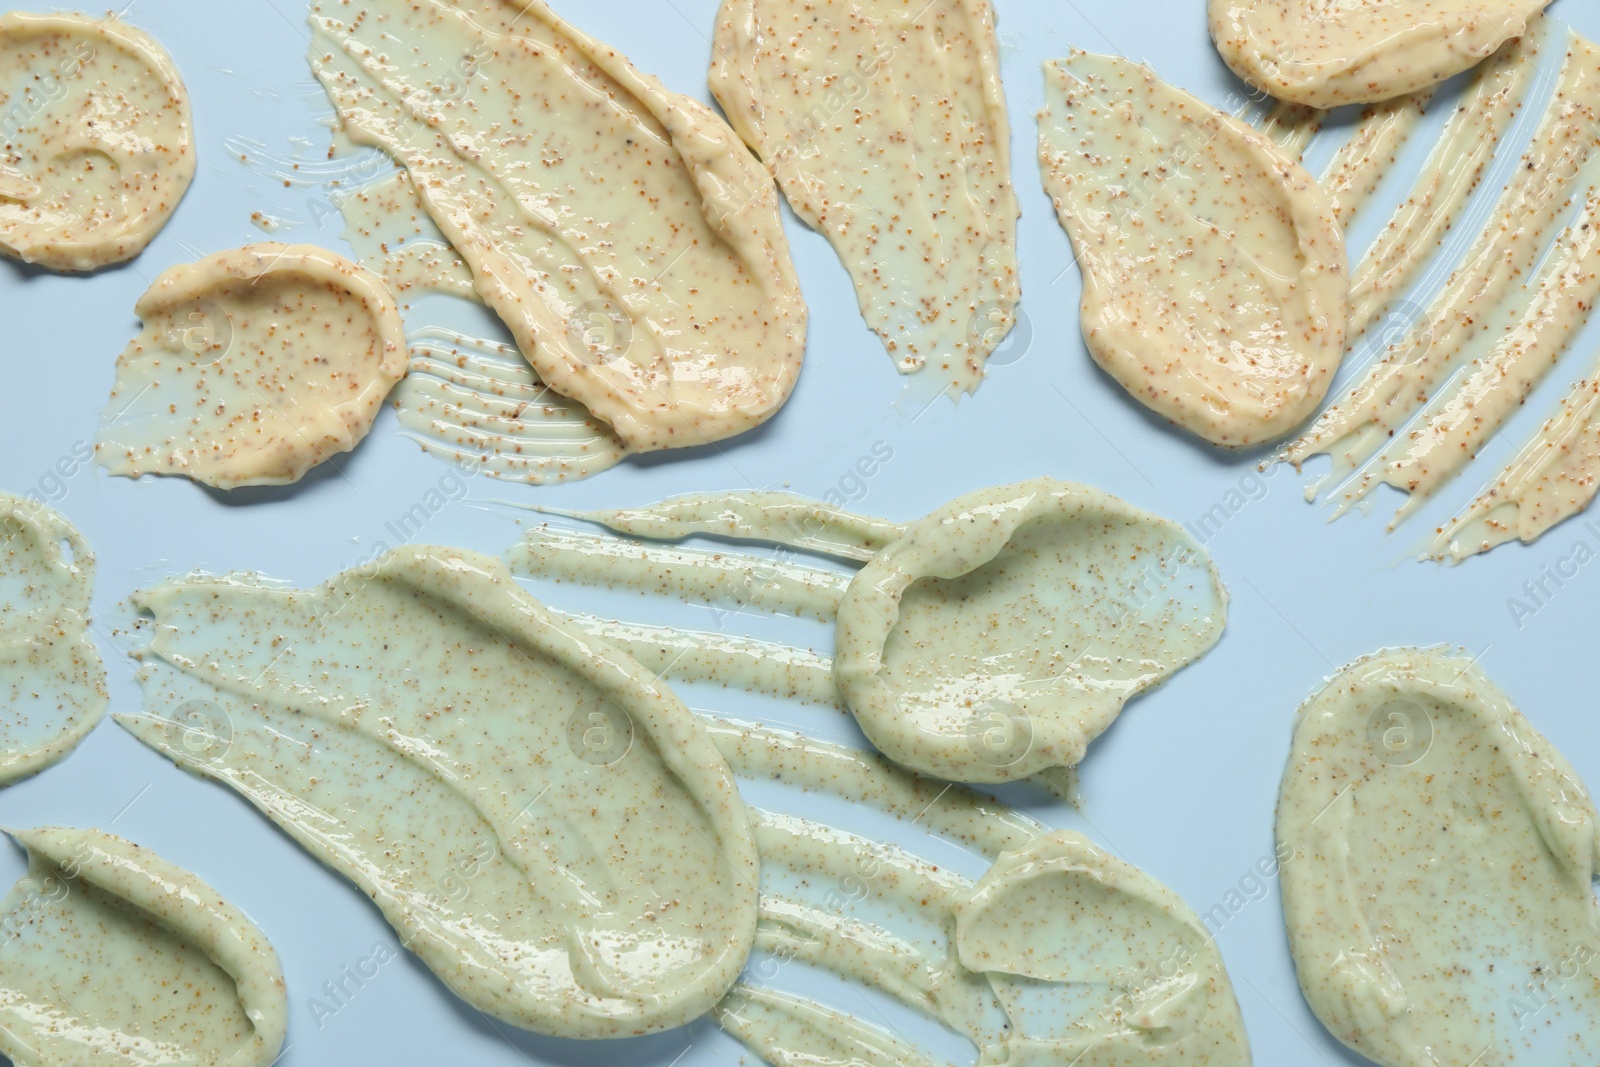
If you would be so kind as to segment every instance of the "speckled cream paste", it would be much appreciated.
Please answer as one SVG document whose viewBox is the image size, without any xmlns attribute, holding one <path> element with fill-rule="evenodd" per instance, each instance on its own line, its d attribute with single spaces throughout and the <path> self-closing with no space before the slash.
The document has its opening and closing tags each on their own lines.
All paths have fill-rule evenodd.
<svg viewBox="0 0 1600 1067">
<path fill-rule="evenodd" d="M 756 925 L 756 849 L 731 774 L 700 723 L 664 685 L 622 652 L 560 622 L 520 589 L 498 561 L 461 550 L 422 547 L 398 550 L 312 590 L 292 590 L 244 576 L 177 580 L 135 595 L 148 643 L 137 649 L 147 712 L 117 720 L 171 760 L 237 790 L 318 858 L 369 894 L 411 950 L 470 1005 L 517 1026 L 568 1038 L 620 1037 L 680 1026 L 704 1014 L 728 991 L 748 956 Z"/>
<path fill-rule="evenodd" d="M 709 84 L 735 129 L 768 165 L 797 215 L 830 240 L 853 279 L 863 313 L 903 373 L 927 369 L 955 390 L 973 391 L 981 383 L 988 355 L 1011 332 L 1020 295 L 1016 249 L 1017 204 L 1010 176 L 1010 138 L 993 11 L 989 0 L 964 0 L 928 5 L 891 0 L 724 0 L 717 21 Z"/>
<path fill-rule="evenodd" d="M 312 63 L 353 141 L 382 148 L 404 164 L 432 219 L 472 271 L 477 292 L 502 319 L 542 381 L 587 408 L 634 451 L 700 445 L 742 432 L 773 416 L 792 390 L 803 358 L 806 315 L 769 175 L 713 111 L 636 70 L 625 58 L 562 21 L 538 0 L 320 0 L 312 5 Z"/>
<path fill-rule="evenodd" d="M 836 619 L 834 676 L 846 704 L 870 740 L 893 760 L 915 770 L 957 781 L 1001 783 L 1076 764 L 1129 698 L 1203 655 L 1221 636 L 1228 598 L 1206 553 L 1180 526 L 1084 485 L 1039 479 L 969 494 L 896 533 L 889 523 L 822 509 L 809 511 L 792 496 L 714 494 L 632 511 L 579 514 L 649 535 L 676 537 L 692 531 L 818 547 L 819 530 L 846 530 L 823 550 L 860 558 L 870 544 L 881 544 L 856 574 L 739 552 L 662 546 L 538 525 L 505 556 L 514 573 L 547 580 L 601 584 L 727 607 Z M 669 655 L 700 677 L 713 670 L 761 692 L 804 691 L 826 700 L 815 654 L 771 657 L 771 650 L 702 637 L 675 640 L 659 629 L 634 629 L 625 640 L 662 651 L 639 651 L 648 663 Z"/>
<path fill-rule="evenodd" d="M 532 484 L 548 484 L 580 480 L 617 465 L 630 453 L 626 444 L 581 405 L 546 386 L 514 347 L 429 326 L 411 335 L 408 374 L 392 394 L 402 433 L 429 453 L 469 471 Z"/>
<path fill-rule="evenodd" d="M 910 774 L 875 756 L 760 726 L 713 724 L 712 733 L 740 776 L 776 779 L 835 794 L 963 842 L 996 861 L 976 884 L 896 848 L 805 819 L 759 811 L 753 814 L 763 861 L 762 917 L 756 945 L 766 953 L 714 1013 L 723 1027 L 771 1063 L 931 1064 L 931 1060 L 901 1037 L 768 986 L 772 961 L 808 963 L 887 994 L 972 1040 L 982 1063 L 1116 1067 L 1161 1064 L 1247 1065 L 1251 1060 L 1236 1002 L 1216 948 L 1191 910 L 1176 895 L 1076 834 L 1053 831 L 979 793 Z"/>
<path fill-rule="evenodd" d="M 911 526 L 858 572 L 837 614 L 835 673 L 863 733 L 886 755 L 913 770 L 958 781 L 1001 782 L 1080 762 L 1088 744 L 1111 724 L 1128 698 L 1162 681 L 1209 650 L 1222 635 L 1228 598 L 1207 553 L 1180 526 L 1084 485 L 1039 479 L 961 497 Z"/>
<path fill-rule="evenodd" d="M 118 20 L 9 12 L 0 17 L 0 253 L 58 271 L 88 271 L 137 257 L 170 217 L 193 179 L 196 164 L 189 98 L 177 70 L 163 48 L 145 33 Z"/>
<path fill-rule="evenodd" d="M 1508 43 L 1473 72 L 1471 85 L 1447 122 L 1406 199 L 1399 204 L 1352 274 L 1347 342 L 1353 344 L 1375 324 L 1408 325 L 1400 301 L 1416 281 L 1462 215 L 1472 195 L 1479 186 L 1505 133 L 1521 108 L 1536 77 L 1549 23 L 1540 15 L 1523 39 Z M 1360 206 L 1392 161 L 1376 149 L 1365 157 L 1376 162 L 1370 168 L 1355 164 L 1369 192 L 1353 202 L 1344 190 L 1351 180 L 1334 175 L 1323 178 L 1325 187 L 1338 201 L 1342 224 L 1348 225 L 1350 218 L 1344 211 Z"/>
<path fill-rule="evenodd" d="M 44 828 L 12 833 L 29 852 L 29 870 L 0 904 L 0 1052 L 18 1067 L 53 1067 L 84 1063 L 142 1067 L 268 1067 L 279 1059 L 287 1028 L 287 989 L 277 955 L 261 931 L 244 915 L 194 875 L 121 838 L 93 830 Z"/>
<path fill-rule="evenodd" d="M 36 772 L 69 754 L 102 719 L 108 703 L 104 665 L 88 631 L 95 558 L 80 533 L 52 509 L 0 492 L 0 786 Z"/>
<path fill-rule="evenodd" d="M 1424 90 L 1366 108 L 1347 139 L 1341 143 L 1319 180 L 1334 206 L 1336 222 L 1346 231 L 1358 213 L 1370 200 L 1387 171 L 1414 132 L 1432 99 L 1432 90 Z M 1357 279 L 1352 279 L 1352 310 L 1356 302 Z M 1347 328 L 1347 339 L 1356 332 L 1353 317 Z"/>
<path fill-rule="evenodd" d="M 1425 554 L 1440 561 L 1458 562 L 1513 540 L 1531 543 L 1554 526 L 1586 509 L 1600 484 L 1600 378 L 1592 375 L 1575 383 L 1536 432 L 1521 446 L 1507 465 L 1469 505 L 1436 532 Z"/>
<path fill-rule="evenodd" d="M 1323 412 L 1305 435 L 1285 448 L 1280 457 L 1298 465 L 1312 455 L 1327 454 L 1332 460 L 1331 474 L 1307 493 L 1313 497 L 1321 486 L 1339 483 L 1382 450 L 1465 362 L 1496 341 L 1497 311 L 1517 315 L 1540 286 L 1525 284 L 1548 246 L 1549 233 L 1568 212 L 1573 192 L 1600 174 L 1600 47 L 1574 37 L 1556 95 L 1532 143 L 1495 206 L 1489 223 L 1457 270 L 1419 320 L 1370 367 L 1344 397 Z"/>
<path fill-rule="evenodd" d="M 385 278 L 396 296 L 409 297 L 430 291 L 481 303 L 470 268 L 434 224 L 413 185 L 409 173 L 402 171 L 360 188 L 334 191 L 330 196 L 345 222 L 342 234 L 360 264 Z"/>
<path fill-rule="evenodd" d="M 116 380 L 95 445 L 99 461 L 114 474 L 136 477 L 145 474 L 180 475 L 220 488 L 294 482 L 318 464 L 353 448 L 367 434 L 388 392 L 407 370 L 404 327 L 394 300 L 380 277 L 330 251 L 312 246 L 262 243 L 218 254 L 164 271 L 135 307 L 144 327 L 117 360 Z"/>
<path fill-rule="evenodd" d="M 1280 855 L 1294 855 L 1282 868 L 1282 894 L 1289 941 L 1303 991 L 1313 1011 L 1336 1038 L 1384 1067 L 1483 1064 L 1589 1065 L 1600 1037 L 1600 921 L 1593 888 L 1597 854 L 1596 810 L 1573 769 L 1466 656 L 1438 648 L 1386 650 L 1343 669 L 1300 710 L 1276 816 Z"/>
<path fill-rule="evenodd" d="M 1343 235 L 1329 200 L 1310 175 L 1263 134 L 1156 78 L 1149 70 L 1126 60 L 1080 53 L 1045 66 L 1046 107 L 1040 114 L 1040 159 L 1046 187 L 1072 240 L 1083 279 L 1081 315 L 1084 338 L 1096 362 L 1144 405 L 1213 444 L 1242 448 L 1284 436 L 1316 410 L 1344 353 L 1348 282 Z"/>
<path fill-rule="evenodd" d="M 1227 65 L 1250 85 L 1281 99 L 1320 108 L 1381 101 L 1435 85 L 1475 65 L 1508 40 L 1522 35 L 1529 19 L 1542 10 L 1551 0 L 1209 0 L 1209 26 L 1216 45 Z"/>
</svg>

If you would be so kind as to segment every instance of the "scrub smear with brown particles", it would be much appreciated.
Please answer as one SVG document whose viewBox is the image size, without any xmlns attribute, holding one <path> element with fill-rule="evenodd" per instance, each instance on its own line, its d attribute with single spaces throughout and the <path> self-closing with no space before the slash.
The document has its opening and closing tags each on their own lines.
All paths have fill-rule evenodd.
<svg viewBox="0 0 1600 1067">
<path fill-rule="evenodd" d="M 1012 330 L 1020 297 L 1016 248 L 1017 203 L 1010 174 L 1010 131 L 1002 86 L 994 14 L 989 0 L 965 0 L 929 5 L 889 0 L 725 0 L 717 17 L 710 86 L 734 127 L 771 170 L 798 216 L 829 239 L 853 279 L 862 312 L 903 373 L 925 371 L 954 392 L 974 391 L 983 380 L 987 358 Z"/>
<path fill-rule="evenodd" d="M 95 443 L 99 462 L 114 474 L 135 477 L 146 474 L 179 475 L 219 488 L 290 483 L 337 454 L 351 450 L 366 435 L 391 388 L 407 371 L 407 348 L 401 315 L 382 278 L 334 253 L 313 246 L 264 243 L 218 254 L 164 271 L 135 307 L 144 327 L 117 360 L 116 381 Z"/>
<path fill-rule="evenodd" d="M 0 247 L 0 253 L 53 270 L 82 273 L 137 257 L 166 223 L 193 179 L 196 165 L 190 104 L 183 82 L 167 53 L 150 36 L 112 17 L 97 19 L 73 15 L 39 15 L 11 12 L 0 17 Z"/>
<path fill-rule="evenodd" d="M 57 512 L 27 500 L 0 492 L 0 786 L 30 775 L 68 755 L 100 721 L 108 704 L 104 667 L 88 629 L 95 559 L 83 537 Z"/>
<path fill-rule="evenodd" d="M 1325 395 L 1344 354 L 1348 297 L 1344 239 L 1333 204 L 1307 172 L 1267 136 L 1158 79 L 1150 70 L 1123 59 L 1079 52 L 1045 66 L 1046 106 L 1039 116 L 1039 151 L 1045 185 L 1072 240 L 1083 279 L 1081 315 L 1084 340 L 1097 363 L 1143 405 L 1212 444 L 1245 448 L 1283 437 L 1311 415 Z"/>
<path fill-rule="evenodd" d="M 1340 671 L 1300 709 L 1278 803 L 1277 832 L 1285 922 L 1301 988 L 1314 1013 L 1337 1039 L 1384 1067 L 1484 1064 L 1591 1067 L 1600 1043 L 1600 913 L 1592 887 L 1600 852 L 1600 816 L 1575 770 L 1465 654 L 1441 648 L 1400 648 L 1365 657 Z"/>
<path fill-rule="evenodd" d="M 288 1025 L 286 984 L 275 950 L 249 918 L 193 874 L 120 837 L 93 830 L 43 828 L 11 833 L 29 851 L 29 870 L 0 904 L 0 1052 L 18 1067 L 66 1067 L 83 1063 L 112 1067 L 269 1067 L 280 1059 Z"/>
<path fill-rule="evenodd" d="M 669 91 L 621 55 L 560 19 L 541 0 L 317 0 L 311 6 L 311 64 L 338 112 L 342 129 L 355 143 L 382 148 L 404 166 L 424 209 L 468 269 L 478 296 L 502 319 L 539 380 L 608 426 L 629 452 L 699 446 L 741 433 L 773 417 L 795 386 L 804 353 L 807 320 L 771 177 L 722 120 L 697 100 Z"/>
<path fill-rule="evenodd" d="M 1220 54 L 1232 70 L 1254 88 L 1283 100 L 1324 109 L 1345 105 L 1383 101 L 1435 85 L 1477 64 L 1508 40 L 1521 36 L 1530 20 L 1551 0 L 1209 0 L 1209 28 Z"/>
</svg>

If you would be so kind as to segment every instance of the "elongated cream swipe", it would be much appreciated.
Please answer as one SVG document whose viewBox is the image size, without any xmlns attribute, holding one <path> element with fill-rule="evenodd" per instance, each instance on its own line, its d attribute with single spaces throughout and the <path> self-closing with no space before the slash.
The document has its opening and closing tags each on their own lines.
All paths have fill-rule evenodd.
<svg viewBox="0 0 1600 1067">
<path fill-rule="evenodd" d="M 755 933 L 759 868 L 753 838 L 731 774 L 697 717 L 649 672 L 617 649 L 563 624 L 523 591 L 498 560 L 462 550 L 417 546 L 396 551 L 311 590 L 288 589 L 246 576 L 181 579 L 138 593 L 132 603 L 149 617 L 135 632 L 147 712 L 117 721 L 175 763 L 238 791 L 317 858 L 356 883 L 439 979 L 479 1011 L 541 1033 L 582 1039 L 634 1035 L 683 1025 L 703 1015 L 728 991 L 746 961 Z"/>
<path fill-rule="evenodd" d="M 150 474 L 183 476 L 219 488 L 293 483 L 315 466 L 355 447 L 368 433 L 388 392 L 407 372 L 404 326 L 394 299 L 382 278 L 337 254 L 315 246 L 265 242 L 219 253 L 163 272 L 134 307 L 144 326 L 116 360 L 116 379 L 96 439 L 96 458 L 113 474 L 134 477 Z"/>
<path fill-rule="evenodd" d="M 11 833 L 29 852 L 29 869 L 0 905 L 0 1052 L 19 1067 L 47 1067 L 88 1062 L 126 1067 L 268 1067 L 280 1058 L 288 1025 L 285 981 L 278 957 L 262 931 L 198 877 L 121 838 L 95 830 L 42 828 Z"/>
<path fill-rule="evenodd" d="M 806 316 L 770 177 L 722 120 L 697 100 L 668 91 L 617 53 L 561 20 L 540 0 L 368 0 L 360 5 L 317 0 L 312 5 L 311 63 L 352 139 L 388 151 L 405 166 L 433 220 L 472 271 L 477 291 L 504 322 L 541 380 L 584 406 L 636 451 L 701 445 L 743 432 L 771 417 L 791 393 L 803 359 Z"/>
<path fill-rule="evenodd" d="M 329 195 L 344 221 L 343 236 L 361 265 L 385 278 L 395 295 L 403 297 L 433 291 L 482 304 L 467 264 L 433 223 L 407 172 L 403 170 L 357 189 L 335 189 Z"/>
<path fill-rule="evenodd" d="M 102 719 L 108 704 L 105 669 L 88 629 L 96 558 L 82 535 L 56 511 L 19 497 L 0 492 L 0 787 L 38 772 L 71 753 Z"/>
<path fill-rule="evenodd" d="M 404 434 L 427 452 L 468 472 L 480 472 L 496 478 L 542 484 L 584 479 L 619 464 L 630 452 L 608 425 L 594 418 L 581 404 L 562 396 L 545 384 L 514 348 L 430 326 L 411 335 L 408 374 L 393 393 L 393 403 Z"/>
<path fill-rule="evenodd" d="M 1438 530 L 1425 551 L 1430 558 L 1456 563 L 1515 539 L 1529 544 L 1561 522 L 1586 509 L 1600 484 L 1600 379 L 1592 375 L 1575 383 L 1534 435 L 1519 450 L 1487 487 L 1460 513 Z"/>
<path fill-rule="evenodd" d="M 1525 101 L 1538 73 L 1538 57 L 1552 25 L 1541 16 L 1522 39 L 1504 46 L 1474 72 L 1472 88 L 1451 115 L 1406 200 L 1396 208 L 1383 232 L 1376 238 L 1352 273 L 1348 340 L 1352 345 L 1413 285 L 1456 223 L 1489 167 L 1499 143 Z"/>
<path fill-rule="evenodd" d="M 1591 964 L 1600 952 L 1600 925 L 1593 885 L 1600 845 L 1594 803 L 1574 770 L 1465 654 L 1436 648 L 1387 650 L 1346 666 L 1300 708 L 1278 803 L 1276 831 L 1280 856 L 1284 916 L 1301 988 L 1314 1013 L 1337 1039 L 1385 1067 L 1430 1067 L 1435 1064 L 1512 1063 L 1587 1067 L 1600 1036 L 1600 980 Z"/>
<path fill-rule="evenodd" d="M 678 540 L 694 534 L 710 534 L 734 539 L 772 543 L 862 562 L 898 538 L 905 528 L 900 524 L 854 513 L 787 492 L 769 491 L 731 491 L 719 493 L 688 494 L 642 508 L 573 512 L 545 509 L 551 513 L 599 524 L 617 532 L 655 540 Z"/>
<path fill-rule="evenodd" d="M 816 1065 L 869 1065 L 873 1067 L 941 1067 L 915 1047 L 881 1029 L 863 1023 L 851 1015 L 793 995 L 741 982 L 711 1013 L 720 1027 L 774 1067 L 812 1067 Z"/>
<path fill-rule="evenodd" d="M 811 650 L 716 632 L 696 631 L 613 620 L 551 610 L 551 614 L 572 626 L 622 649 L 652 671 L 674 681 L 713 682 L 803 703 L 845 707 L 834 678 L 832 660 Z"/>
<path fill-rule="evenodd" d="M 1267 114 L 1259 127 L 1262 132 L 1272 138 L 1290 159 L 1299 160 L 1310 143 L 1321 129 L 1326 115 L 1325 111 L 1279 100 Z"/>
<path fill-rule="evenodd" d="M 1079 318 L 1091 357 L 1140 403 L 1212 444 L 1241 449 L 1286 435 L 1316 410 L 1344 354 L 1347 287 L 1344 238 L 1330 202 L 1309 174 L 1265 136 L 1123 59 L 1079 53 L 1045 65 L 1046 107 L 1040 114 L 1039 154 L 1045 186 L 1072 241 L 1084 282 Z"/>
<path fill-rule="evenodd" d="M 1335 484 L 1376 454 L 1460 362 L 1460 357 L 1493 321 L 1492 316 L 1537 262 L 1546 244 L 1545 235 L 1567 209 L 1570 195 L 1586 173 L 1592 173 L 1600 144 L 1600 47 L 1574 37 L 1556 96 L 1534 141 L 1499 200 L 1488 227 L 1418 325 L 1376 362 L 1340 401 L 1328 407 L 1305 435 L 1285 448 L 1278 457 L 1297 465 L 1313 455 L 1325 454 L 1333 458 L 1332 472 L 1323 484 Z"/>
<path fill-rule="evenodd" d="M 196 162 L 190 101 L 179 72 L 164 49 L 147 34 L 113 16 L 99 19 L 67 14 L 40 15 L 13 11 L 0 16 L 0 107 L 4 107 L 4 144 L 0 148 L 0 254 L 56 271 L 83 272 L 127 261 L 140 254 L 171 217 L 194 177 Z"/>
<path fill-rule="evenodd" d="M 1518 408 L 1564 353 L 1600 297 L 1600 190 L 1591 189 L 1582 213 L 1558 239 L 1555 250 L 1530 285 L 1537 284 L 1529 302 L 1489 354 L 1436 394 L 1412 426 L 1371 463 L 1357 485 L 1342 494 L 1341 511 L 1354 506 L 1380 484 L 1392 485 L 1410 495 L 1391 521 L 1391 529 L 1463 468 Z"/>
<path fill-rule="evenodd" d="M 1223 59 L 1247 83 L 1280 99 L 1319 108 L 1383 101 L 1435 85 L 1479 62 L 1508 40 L 1519 37 L 1550 0 L 1253 0 L 1208 0 L 1210 32 Z"/>
<path fill-rule="evenodd" d="M 743 554 L 662 546 L 539 525 L 529 528 L 521 542 L 506 551 L 504 558 L 513 572 L 526 577 L 623 588 L 721 607 L 746 608 L 832 620 L 849 584 L 849 576 L 781 560 Z"/>
<path fill-rule="evenodd" d="M 799 218 L 828 238 L 853 280 L 863 315 L 904 374 L 924 369 L 957 393 L 977 390 L 990 353 L 1011 332 L 1020 295 L 1016 245 L 1018 205 L 1010 177 L 1010 135 L 993 10 L 988 0 L 961 0 L 930 6 L 887 0 L 812 3 L 808 0 L 723 0 L 716 22 L 709 86 L 735 129 L 766 163 Z"/>
<path fill-rule="evenodd" d="M 1341 228 L 1347 230 L 1358 213 L 1365 206 L 1419 123 L 1434 95 L 1432 90 L 1425 90 L 1368 107 L 1363 113 L 1353 132 L 1339 147 L 1319 181 L 1335 206 L 1335 217 Z M 1360 273 L 1359 268 L 1352 282 L 1352 316 L 1349 332 L 1352 339 L 1360 332 L 1356 327 L 1355 304 Z"/>
</svg>

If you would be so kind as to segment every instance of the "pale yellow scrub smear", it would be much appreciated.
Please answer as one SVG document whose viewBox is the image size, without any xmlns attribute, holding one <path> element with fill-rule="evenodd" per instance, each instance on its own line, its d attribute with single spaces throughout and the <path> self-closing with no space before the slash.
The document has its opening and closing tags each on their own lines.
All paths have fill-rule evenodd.
<svg viewBox="0 0 1600 1067">
<path fill-rule="evenodd" d="M 31 775 L 70 754 L 100 721 L 108 704 L 104 666 L 88 630 L 95 558 L 82 535 L 55 510 L 0 492 L 0 786 Z"/>
<path fill-rule="evenodd" d="M 993 11 L 988 0 L 964 0 L 928 5 L 891 0 L 724 0 L 717 19 L 709 85 L 733 125 L 773 172 L 797 216 L 828 237 L 854 281 L 863 314 L 903 373 L 923 370 L 956 392 L 975 390 L 983 380 L 987 357 L 1012 329 L 1020 295 L 1016 246 L 1017 204 L 1010 173 L 1010 136 Z"/>
<path fill-rule="evenodd" d="M 754 840 L 730 772 L 699 721 L 664 684 L 624 653 L 563 623 L 520 589 L 499 561 L 463 550 L 411 546 L 305 591 L 246 576 L 179 579 L 136 594 L 132 603 L 149 617 L 136 630 L 146 713 L 118 716 L 119 723 L 174 762 L 238 791 L 318 859 L 353 881 L 439 979 L 474 1008 L 518 1027 L 570 1038 L 624 1037 L 676 1027 L 700 1017 L 728 992 L 748 957 L 757 921 L 758 864 Z"/>
<path fill-rule="evenodd" d="M 1045 185 L 1072 240 L 1083 277 L 1081 313 L 1083 336 L 1095 361 L 1146 407 L 1212 443 L 1238 449 L 1283 437 L 1316 410 L 1344 354 L 1348 288 L 1344 241 L 1334 206 L 1308 173 L 1265 135 L 1156 78 L 1150 71 L 1127 60 L 1081 53 L 1045 65 L 1046 107 L 1040 114 L 1040 158 Z"/>
<path fill-rule="evenodd" d="M 257 926 L 196 876 L 119 837 L 93 830 L 45 828 L 11 833 L 29 852 L 29 870 L 0 904 L 0 1052 L 18 1067 L 37 1067 L 89 1063 L 120 1067 L 268 1067 L 278 1061 L 288 1025 L 285 980 L 275 951 Z"/>
<path fill-rule="evenodd" d="M 1301 988 L 1316 1015 L 1337 1039 L 1385 1067 L 1434 1067 L 1439 1064 L 1509 1064 L 1590 1066 L 1600 1037 L 1600 916 L 1592 885 L 1600 845 L 1594 802 L 1572 768 L 1465 655 L 1437 649 L 1396 649 L 1358 660 L 1338 673 L 1300 709 L 1276 815 L 1279 847 L 1285 920 Z"/>
<path fill-rule="evenodd" d="M 132 477 L 148 474 L 181 475 L 218 488 L 291 483 L 316 465 L 353 448 L 366 435 L 391 387 L 406 373 L 404 324 L 383 279 L 334 253 L 313 246 L 262 243 L 219 254 L 163 272 L 135 307 L 144 327 L 117 360 L 117 376 L 96 443 L 97 457 L 111 473 Z"/>
<path fill-rule="evenodd" d="M 785 402 L 797 379 L 804 351 L 806 316 L 770 176 L 711 109 L 645 75 L 619 54 L 563 21 L 537 0 L 318 0 L 312 6 L 312 64 L 354 142 L 383 148 L 404 165 L 428 213 L 471 271 L 477 294 L 501 317 L 542 382 L 583 406 L 635 451 L 702 445 L 743 432 L 770 418 Z"/>
<path fill-rule="evenodd" d="M 144 249 L 174 211 L 193 178 L 196 167 L 190 104 L 183 82 L 168 55 L 149 35 L 115 19 L 11 12 L 0 17 L 0 112 L 6 119 L 0 142 L 0 253 L 56 271 L 88 271 L 134 258 Z"/>
<path fill-rule="evenodd" d="M 1522 35 L 1529 20 L 1549 4 L 1550 0 L 1209 0 L 1209 26 L 1216 45 L 1227 65 L 1251 86 L 1281 99 L 1318 108 L 1382 101 L 1431 87 L 1480 62 L 1508 40 Z"/>
</svg>

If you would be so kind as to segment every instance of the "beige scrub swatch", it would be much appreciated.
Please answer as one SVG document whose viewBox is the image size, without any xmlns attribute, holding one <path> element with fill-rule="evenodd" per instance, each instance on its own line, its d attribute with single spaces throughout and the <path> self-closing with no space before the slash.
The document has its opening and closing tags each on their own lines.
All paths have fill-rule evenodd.
<svg viewBox="0 0 1600 1067">
<path fill-rule="evenodd" d="M 133 631 L 146 711 L 116 721 L 177 764 L 235 789 L 319 860 L 353 881 L 436 976 L 473 1008 L 512 1025 L 563 1038 L 625 1037 L 677 1027 L 704 1015 L 731 987 L 749 954 L 757 919 L 758 864 L 754 841 L 731 774 L 700 722 L 665 685 L 624 653 L 563 623 L 521 590 L 499 561 L 463 550 L 408 546 L 306 591 L 243 575 L 176 579 L 134 595 L 133 604 L 146 618 Z"/>
<path fill-rule="evenodd" d="M 88 629 L 95 562 L 94 554 L 80 533 L 55 511 L 22 498 L 0 493 L 0 786 L 29 776 L 60 760 L 77 747 L 102 718 L 108 705 L 105 669 Z"/>
<path fill-rule="evenodd" d="M 806 315 L 770 175 L 712 110 L 638 70 L 623 56 L 562 20 L 539 0 L 369 0 L 360 4 L 320 0 L 311 5 L 311 64 L 353 142 L 382 148 L 402 164 L 431 219 L 470 270 L 478 296 L 502 319 L 541 382 L 581 405 L 634 452 L 699 446 L 744 432 L 774 416 L 795 385 L 804 354 Z"/>
<path fill-rule="evenodd" d="M 65 1067 L 82 1063 L 122 1067 L 269 1067 L 280 1058 L 288 1024 L 286 983 L 275 950 L 251 920 L 198 877 L 121 838 L 96 830 L 44 828 L 10 833 L 29 852 L 29 871 L 0 903 L 0 1053 L 18 1067 Z"/>
<path fill-rule="evenodd" d="M 1527 25 L 1551 0 L 1208 0 L 1210 32 L 1226 64 L 1248 84 L 1277 98 L 1321 109 L 1386 100 L 1434 86 L 1482 61 L 1508 40 L 1522 36 Z"/>
<path fill-rule="evenodd" d="M 1264 134 L 1158 79 L 1151 71 L 1125 59 L 1081 53 L 1045 65 L 1045 107 L 1039 117 L 1039 155 L 1045 186 L 1072 241 L 1083 282 L 1080 315 L 1084 339 L 1094 360 L 1141 404 L 1214 445 L 1240 449 L 1283 437 L 1316 411 L 1344 355 L 1348 294 L 1344 239 L 1332 202 L 1307 172 Z"/>
<path fill-rule="evenodd" d="M 96 457 L 111 473 L 131 477 L 147 474 L 178 475 L 218 488 L 292 483 L 315 466 L 352 449 L 366 435 L 391 388 L 407 371 L 406 339 L 398 308 L 382 278 L 336 254 L 314 246 L 259 243 L 164 271 L 135 306 L 144 328 L 117 359 L 116 381 L 96 441 Z"/>
<path fill-rule="evenodd" d="M 765 163 L 799 217 L 828 238 L 852 278 L 864 317 L 903 373 L 924 372 L 955 393 L 975 391 L 983 380 L 987 358 L 1012 330 L 1020 297 L 1016 243 L 1018 205 L 1010 177 L 1010 136 L 993 8 L 988 0 L 960 0 L 928 6 L 891 0 L 724 0 L 717 17 L 709 85 L 735 129 Z"/>
<path fill-rule="evenodd" d="M 0 143 L 0 253 L 52 270 L 82 273 L 129 260 L 141 253 L 172 215 L 194 176 L 196 164 L 190 103 L 184 84 L 167 53 L 149 35 L 117 19 L 10 12 L 0 16 Z"/>
<path fill-rule="evenodd" d="M 1281 868 L 1284 915 L 1301 988 L 1314 1013 L 1337 1039 L 1385 1067 L 1474 1063 L 1588 1066 L 1600 1039 L 1600 917 L 1592 884 L 1600 849 L 1595 806 L 1575 771 L 1463 652 L 1403 647 L 1362 658 L 1334 675 L 1299 711 L 1276 814 L 1279 855 L 1293 855 Z"/>
</svg>

